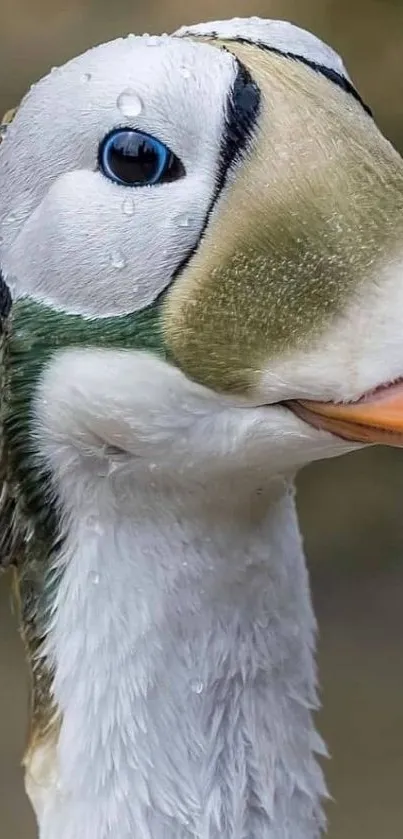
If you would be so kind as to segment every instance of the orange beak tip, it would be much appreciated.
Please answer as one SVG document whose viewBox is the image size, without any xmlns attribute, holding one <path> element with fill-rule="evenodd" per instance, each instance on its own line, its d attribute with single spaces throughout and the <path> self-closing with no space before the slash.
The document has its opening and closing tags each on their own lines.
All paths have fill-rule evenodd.
<svg viewBox="0 0 403 839">
<path fill-rule="evenodd" d="M 319 429 L 325 430 L 343 439 L 366 444 L 376 443 L 394 446 L 403 447 L 403 383 L 399 383 L 382 388 L 354 403 L 343 403 L 319 402 L 308 400 L 296 400 L 286 403 L 291 410 L 307 423 Z"/>
</svg>

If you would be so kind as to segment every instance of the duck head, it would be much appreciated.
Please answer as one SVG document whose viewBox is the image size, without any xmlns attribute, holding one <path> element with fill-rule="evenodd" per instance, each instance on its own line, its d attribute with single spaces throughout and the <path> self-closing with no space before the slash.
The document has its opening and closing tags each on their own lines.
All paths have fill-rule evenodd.
<svg viewBox="0 0 403 839">
<path fill-rule="evenodd" d="M 354 87 L 340 58 L 317 38 L 287 23 L 252 18 L 185 27 L 171 37 L 128 37 L 94 48 L 35 84 L 15 114 L 0 149 L 0 263 L 15 300 L 13 320 L 29 357 L 48 358 L 67 346 L 137 349 L 183 384 L 176 390 L 178 412 L 189 385 L 222 404 L 265 413 L 266 429 L 259 457 L 279 451 L 290 467 L 348 450 L 362 442 L 403 443 L 403 327 L 403 161 L 381 133 Z M 155 403 L 163 398 L 156 388 Z"/>
</svg>

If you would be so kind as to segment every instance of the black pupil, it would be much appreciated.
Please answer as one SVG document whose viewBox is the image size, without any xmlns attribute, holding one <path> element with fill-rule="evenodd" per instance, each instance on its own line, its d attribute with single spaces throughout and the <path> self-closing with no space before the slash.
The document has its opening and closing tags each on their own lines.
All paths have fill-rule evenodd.
<svg viewBox="0 0 403 839">
<path fill-rule="evenodd" d="M 152 181 L 158 171 L 160 163 L 160 156 L 151 139 L 141 135 L 127 132 L 119 134 L 111 140 L 108 152 L 108 165 L 115 176 L 125 183 L 147 182 Z"/>
</svg>

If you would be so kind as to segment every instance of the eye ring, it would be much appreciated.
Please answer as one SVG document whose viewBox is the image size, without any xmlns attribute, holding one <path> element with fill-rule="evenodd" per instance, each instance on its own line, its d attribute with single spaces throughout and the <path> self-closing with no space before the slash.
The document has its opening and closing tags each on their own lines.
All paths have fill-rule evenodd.
<svg viewBox="0 0 403 839">
<path fill-rule="evenodd" d="M 129 187 L 153 186 L 174 181 L 184 177 L 186 173 L 183 164 L 175 154 L 160 140 L 145 132 L 130 128 L 118 128 L 107 134 L 100 143 L 98 155 L 98 166 L 103 175 L 110 180 L 118 184 Z"/>
</svg>

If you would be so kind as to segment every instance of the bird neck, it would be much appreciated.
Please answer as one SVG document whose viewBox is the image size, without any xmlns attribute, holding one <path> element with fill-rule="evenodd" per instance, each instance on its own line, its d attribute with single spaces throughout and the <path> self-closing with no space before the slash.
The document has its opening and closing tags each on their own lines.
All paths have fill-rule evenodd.
<svg viewBox="0 0 403 839">
<path fill-rule="evenodd" d="M 222 480 L 212 486 L 189 485 L 182 493 L 160 481 L 152 470 L 145 485 L 133 495 L 133 480 L 117 486 L 117 474 L 74 494 L 70 528 L 58 561 L 63 568 L 46 649 L 55 674 L 54 693 L 62 721 L 54 758 L 56 780 L 47 804 L 38 815 L 43 839 L 110 839 L 133 839 L 134 835 L 154 839 L 242 839 L 316 838 L 321 833 L 323 780 L 313 754 L 323 747 L 310 718 L 316 702 L 313 653 L 315 629 L 306 570 L 296 518 L 292 486 L 280 479 L 261 486 Z"/>
</svg>

